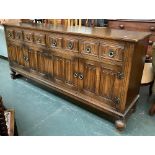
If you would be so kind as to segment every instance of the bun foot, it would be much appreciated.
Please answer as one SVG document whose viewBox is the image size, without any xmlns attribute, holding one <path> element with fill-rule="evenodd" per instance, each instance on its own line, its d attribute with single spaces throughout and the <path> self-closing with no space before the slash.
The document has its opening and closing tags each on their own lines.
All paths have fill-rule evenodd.
<svg viewBox="0 0 155 155">
<path fill-rule="evenodd" d="M 116 129 L 120 130 L 118 131 L 122 131 L 126 128 L 126 124 L 124 120 L 117 120 L 116 119 L 115 124 Z"/>
</svg>

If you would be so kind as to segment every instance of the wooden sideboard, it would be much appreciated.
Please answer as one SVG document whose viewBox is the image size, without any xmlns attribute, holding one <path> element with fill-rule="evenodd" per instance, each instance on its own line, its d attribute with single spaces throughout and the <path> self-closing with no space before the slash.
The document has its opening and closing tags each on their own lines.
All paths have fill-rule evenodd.
<svg viewBox="0 0 155 155">
<path fill-rule="evenodd" d="M 133 20 L 121 19 L 114 20 L 110 19 L 112 20 L 108 20 L 108 27 L 111 28 L 116 29 L 127 30 L 134 31 L 149 32 L 151 33 L 151 35 L 148 42 L 149 42 L 148 50 L 147 51 L 147 55 L 148 57 L 152 57 L 152 45 L 154 41 L 155 43 L 155 20 L 138 20 L 134 19 L 136 20 L 131 19 Z"/>
<path fill-rule="evenodd" d="M 28 24 L 21 23 L 12 25 L 10 24 L 5 24 L 5 29 L 8 51 L 10 66 L 12 73 L 11 75 L 13 79 L 19 74 L 34 80 L 79 101 L 83 104 L 93 108 L 106 115 L 114 121 L 117 128 L 122 130 L 125 126 L 127 117 L 136 106 L 136 102 L 139 97 L 139 91 L 145 56 L 147 49 L 149 37 L 150 33 L 144 32 L 136 32 L 117 30 L 106 28 L 74 27 L 53 26 L 49 24 Z"/>
</svg>

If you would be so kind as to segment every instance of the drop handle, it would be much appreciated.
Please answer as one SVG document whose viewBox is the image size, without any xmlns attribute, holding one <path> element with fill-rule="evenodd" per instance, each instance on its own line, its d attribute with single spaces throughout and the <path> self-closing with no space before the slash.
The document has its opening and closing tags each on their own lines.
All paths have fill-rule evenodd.
<svg viewBox="0 0 155 155">
<path fill-rule="evenodd" d="M 76 79 L 78 77 L 78 73 L 74 73 L 73 75 Z"/>
<path fill-rule="evenodd" d="M 71 49 L 69 50 L 73 49 L 73 43 L 71 42 L 69 42 L 67 46 L 68 46 L 68 49 Z"/>
<path fill-rule="evenodd" d="M 55 41 L 52 42 L 52 47 L 56 47 L 57 46 L 57 42 Z"/>
<path fill-rule="evenodd" d="M 115 56 L 115 51 L 111 50 L 108 51 L 108 55 L 111 59 L 112 58 Z"/>
<path fill-rule="evenodd" d="M 79 78 L 81 81 L 84 77 L 83 74 L 79 74 Z"/>
<path fill-rule="evenodd" d="M 27 63 L 29 61 L 28 57 L 24 56 L 24 59 Z"/>
<path fill-rule="evenodd" d="M 8 36 L 9 37 L 11 37 L 11 33 L 9 31 Z"/>
<path fill-rule="evenodd" d="M 85 50 L 87 54 L 88 53 L 91 53 L 91 47 L 89 46 L 87 46 Z"/>
</svg>

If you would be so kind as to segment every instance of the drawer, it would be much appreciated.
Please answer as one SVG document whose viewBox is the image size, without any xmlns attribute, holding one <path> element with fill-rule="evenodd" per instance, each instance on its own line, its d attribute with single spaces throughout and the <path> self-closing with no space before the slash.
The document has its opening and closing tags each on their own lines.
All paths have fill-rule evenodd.
<svg viewBox="0 0 155 155">
<path fill-rule="evenodd" d="M 14 34 L 14 30 L 10 29 L 7 29 L 6 32 L 6 37 L 9 39 L 14 39 L 15 38 Z"/>
<path fill-rule="evenodd" d="M 152 22 L 153 23 L 149 22 L 131 21 L 119 21 L 115 20 L 117 21 L 109 21 L 109 26 L 110 28 L 121 29 L 129 30 L 134 31 L 144 31 L 151 32 L 155 32 L 155 21 L 154 23 Z"/>
<path fill-rule="evenodd" d="M 67 50 L 75 52 L 78 52 L 78 48 L 79 50 L 78 45 L 79 43 L 78 39 L 74 38 L 64 38 L 63 41 L 63 47 L 66 51 Z"/>
<path fill-rule="evenodd" d="M 86 40 L 84 40 L 80 41 L 80 50 L 81 54 L 83 54 L 93 56 L 98 57 L 99 49 L 99 42 L 94 40 L 88 39 Z"/>
<path fill-rule="evenodd" d="M 45 39 L 45 37 L 46 39 L 45 34 L 38 33 L 34 33 L 34 42 L 37 44 L 42 45 L 46 45 L 46 43 Z"/>
<path fill-rule="evenodd" d="M 106 41 L 104 41 L 100 43 L 99 53 L 99 57 L 102 59 L 106 59 L 106 60 L 108 59 L 114 61 L 123 61 L 124 53 L 124 44 L 122 43 L 121 45 L 121 43 Z"/>
<path fill-rule="evenodd" d="M 15 39 L 21 41 L 23 40 L 23 35 L 21 30 L 15 30 Z"/>
<path fill-rule="evenodd" d="M 55 48 L 62 48 L 62 37 L 61 37 L 54 35 L 50 35 L 52 36 L 47 36 L 47 42 L 49 47 L 54 49 Z"/>
<path fill-rule="evenodd" d="M 24 31 L 24 41 L 28 42 L 33 43 L 33 32 L 28 31 Z"/>
</svg>

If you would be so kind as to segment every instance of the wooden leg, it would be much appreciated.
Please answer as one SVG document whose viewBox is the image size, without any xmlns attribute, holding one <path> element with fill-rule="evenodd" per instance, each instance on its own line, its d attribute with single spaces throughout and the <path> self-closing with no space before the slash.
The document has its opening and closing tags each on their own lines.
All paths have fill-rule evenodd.
<svg viewBox="0 0 155 155">
<path fill-rule="evenodd" d="M 16 79 L 17 76 L 15 71 L 11 70 L 11 74 L 10 74 L 12 79 Z"/>
<path fill-rule="evenodd" d="M 116 129 L 120 130 L 118 131 L 122 131 L 126 128 L 126 124 L 125 120 L 121 119 L 115 121 L 115 125 Z"/>
<path fill-rule="evenodd" d="M 149 96 L 153 95 L 152 94 L 152 89 L 154 81 L 153 83 L 152 81 L 149 87 Z"/>
</svg>

